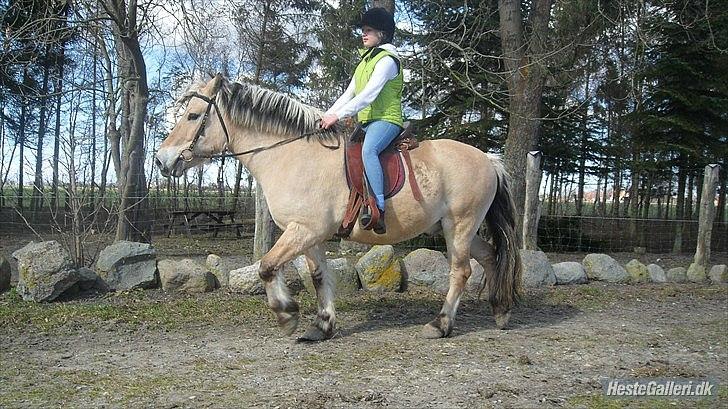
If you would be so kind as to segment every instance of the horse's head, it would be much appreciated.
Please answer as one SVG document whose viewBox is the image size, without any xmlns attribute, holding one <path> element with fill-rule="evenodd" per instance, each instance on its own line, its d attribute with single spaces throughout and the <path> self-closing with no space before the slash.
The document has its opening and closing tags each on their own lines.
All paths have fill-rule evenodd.
<svg viewBox="0 0 728 409">
<path fill-rule="evenodd" d="M 187 169 L 206 162 L 210 155 L 224 152 L 227 147 L 228 139 L 219 109 L 219 105 L 216 101 L 217 95 L 224 80 L 219 73 L 198 90 L 188 92 L 180 99 L 180 103 L 187 103 L 182 115 L 177 117 L 176 123 L 166 139 L 162 142 L 156 155 L 156 163 L 163 176 L 181 176 Z"/>
</svg>

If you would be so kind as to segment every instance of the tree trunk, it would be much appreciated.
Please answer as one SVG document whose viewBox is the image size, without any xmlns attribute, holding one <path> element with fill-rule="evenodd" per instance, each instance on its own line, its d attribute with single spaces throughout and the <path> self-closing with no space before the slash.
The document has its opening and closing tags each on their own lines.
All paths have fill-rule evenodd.
<svg viewBox="0 0 728 409">
<path fill-rule="evenodd" d="M 683 226 L 685 195 L 686 176 L 685 164 L 681 156 L 679 160 L 678 180 L 675 218 L 676 222 L 675 231 L 675 236 L 673 244 L 673 253 L 678 254 L 682 252 Z"/>
<path fill-rule="evenodd" d="M 693 172 L 689 172 L 687 178 L 688 183 L 685 201 L 684 208 L 684 212 L 683 214 L 686 219 L 691 220 L 693 213 L 693 192 L 695 176 Z"/>
<path fill-rule="evenodd" d="M 18 135 L 19 147 L 18 174 L 18 183 L 17 206 L 18 209 L 23 209 L 24 187 L 24 161 L 25 132 L 26 124 L 27 110 L 26 106 L 28 105 L 26 98 L 23 97 L 21 104 L 21 114 L 19 120 L 19 137 Z"/>
<path fill-rule="evenodd" d="M 549 30 L 550 11 L 553 0 L 534 0 L 531 5 L 529 37 L 525 39 L 520 0 L 498 0 L 501 40 L 504 65 L 508 72 L 509 105 L 508 109 L 509 117 L 508 133 L 504 150 L 504 159 L 506 167 L 512 178 L 512 195 L 517 211 L 518 231 L 521 231 L 525 194 L 526 154 L 534 149 L 538 141 L 540 124 L 542 89 L 545 76 L 545 69 L 538 61 L 544 54 L 545 43 Z"/>
<path fill-rule="evenodd" d="M 37 139 L 37 148 L 33 194 L 30 207 L 34 210 L 41 210 L 43 199 L 43 180 L 42 175 L 44 136 L 46 132 L 47 126 L 48 96 L 50 63 L 47 56 L 50 52 L 50 45 L 46 45 L 46 55 L 44 65 L 41 101 L 41 106 L 39 116 L 39 123 Z"/>
</svg>

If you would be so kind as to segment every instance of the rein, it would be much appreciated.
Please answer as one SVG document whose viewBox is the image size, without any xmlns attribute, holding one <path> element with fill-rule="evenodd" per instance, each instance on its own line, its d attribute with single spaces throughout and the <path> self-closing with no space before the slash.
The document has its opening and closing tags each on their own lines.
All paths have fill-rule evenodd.
<svg viewBox="0 0 728 409">
<path fill-rule="evenodd" d="M 230 140 L 228 131 L 216 101 L 216 95 L 211 98 L 198 93 L 193 93 L 190 98 L 199 98 L 208 103 L 204 115 L 195 135 L 188 148 L 184 149 L 180 154 L 178 159 L 187 162 L 191 161 L 196 158 L 211 159 L 218 159 L 230 157 L 236 157 L 244 155 L 257 153 L 280 146 L 288 144 L 301 139 L 326 132 L 325 128 L 303 133 L 297 136 L 279 141 L 271 145 L 259 147 L 240 152 L 229 152 Z M 218 154 L 204 155 L 194 155 L 194 149 L 196 144 L 202 136 L 204 136 L 206 125 L 210 112 L 213 106 L 217 115 L 224 132 L 226 140 L 222 153 Z M 341 143 L 338 137 L 336 145 L 327 145 L 319 139 L 319 143 L 324 147 L 331 150 L 336 150 L 340 148 Z"/>
</svg>

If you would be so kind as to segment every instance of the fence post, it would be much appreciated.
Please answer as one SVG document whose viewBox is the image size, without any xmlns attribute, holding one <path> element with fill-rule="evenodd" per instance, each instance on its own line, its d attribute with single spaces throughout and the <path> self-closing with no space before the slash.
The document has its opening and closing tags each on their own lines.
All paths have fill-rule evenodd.
<svg viewBox="0 0 728 409">
<path fill-rule="evenodd" d="M 542 174 L 541 167 L 542 152 L 538 151 L 532 151 L 527 154 L 526 184 L 525 193 L 525 198 L 523 222 L 523 248 L 527 250 L 538 250 L 537 242 L 538 224 L 540 214 L 540 207 L 539 192 Z"/>
<path fill-rule="evenodd" d="M 706 272 L 710 258 L 711 234 L 716 212 L 715 201 L 715 194 L 720 170 L 720 166 L 716 164 L 710 164 L 705 167 L 704 174 L 704 179 L 700 203 L 699 218 L 699 222 L 696 251 L 693 262 L 688 269 L 688 277 L 690 281 L 697 282 L 703 282 L 706 278 Z"/>
</svg>

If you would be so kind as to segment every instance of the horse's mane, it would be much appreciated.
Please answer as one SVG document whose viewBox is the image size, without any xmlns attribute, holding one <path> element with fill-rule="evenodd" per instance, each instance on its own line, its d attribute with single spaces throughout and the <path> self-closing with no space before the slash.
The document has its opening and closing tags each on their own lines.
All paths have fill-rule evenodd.
<svg viewBox="0 0 728 409">
<path fill-rule="evenodd" d="M 234 82 L 222 77 L 219 91 L 217 95 L 217 101 L 222 111 L 227 113 L 228 118 L 236 125 L 263 133 L 276 134 L 283 136 L 294 136 L 306 133 L 313 133 L 307 138 L 315 138 L 323 142 L 337 139 L 343 127 L 338 124 L 324 132 L 316 132 L 320 129 L 319 121 L 323 114 L 321 110 L 298 101 L 287 95 L 247 83 Z M 189 87 L 177 103 L 183 103 L 200 90 L 206 84 L 198 83 Z"/>
</svg>

